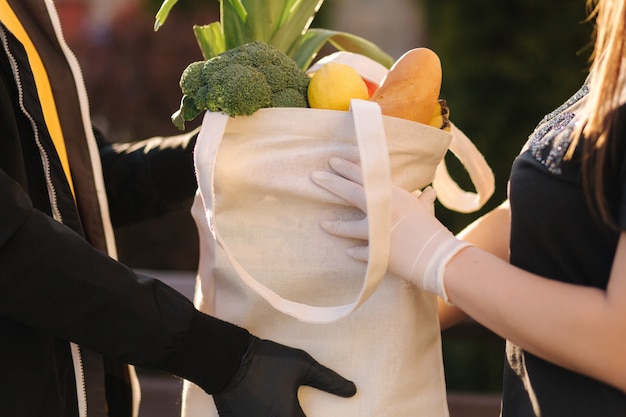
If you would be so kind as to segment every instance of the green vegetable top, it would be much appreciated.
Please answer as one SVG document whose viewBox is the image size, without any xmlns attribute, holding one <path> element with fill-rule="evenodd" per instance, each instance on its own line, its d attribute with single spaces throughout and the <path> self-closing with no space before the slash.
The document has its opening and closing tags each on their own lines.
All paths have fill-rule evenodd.
<svg viewBox="0 0 626 417">
<path fill-rule="evenodd" d="M 303 69 L 307 69 L 322 47 L 328 43 L 340 50 L 356 53 L 369 57 L 389 68 L 395 60 L 371 42 L 358 36 L 344 32 L 310 27 L 315 15 L 322 5 L 323 0 L 220 0 L 220 20 L 206 25 L 195 25 L 193 29 L 205 59 L 212 58 L 225 51 L 255 41 L 261 41 L 281 50 L 295 61 Z M 179 0 L 164 0 L 155 18 L 155 30 L 159 29 L 164 23 L 172 8 Z"/>
<path fill-rule="evenodd" d="M 180 107 L 172 116 L 173 123 L 180 129 L 184 129 L 184 123 L 197 117 L 203 110 L 220 111 L 233 117 L 252 114 L 261 108 L 274 107 L 308 107 L 307 92 L 310 78 L 297 64 L 294 60 L 278 49 L 263 42 L 255 41 L 226 51 L 211 59 L 192 63 L 184 70 L 180 80 L 180 85 L 183 96 Z"/>
</svg>

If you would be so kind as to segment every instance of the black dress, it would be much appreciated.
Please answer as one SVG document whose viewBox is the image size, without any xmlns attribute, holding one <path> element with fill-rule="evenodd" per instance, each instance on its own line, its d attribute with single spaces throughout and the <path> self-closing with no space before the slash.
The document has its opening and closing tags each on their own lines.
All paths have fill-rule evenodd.
<svg viewBox="0 0 626 417">
<path fill-rule="evenodd" d="M 509 195 L 511 207 L 511 264 L 544 277 L 574 284 L 606 289 L 620 232 L 601 223 L 586 202 L 581 180 L 581 140 L 572 159 L 563 160 L 572 139 L 572 130 L 583 112 L 588 89 L 585 85 L 565 104 L 543 119 L 514 163 L 511 174 Z M 543 360 L 507 341 L 503 394 L 502 416 L 581 417 L 626 417 L 626 394 L 597 380 L 575 373 Z M 622 147 L 613 166 L 608 167 L 605 187 L 611 210 L 621 229 L 626 231 L 626 174 Z M 620 127 L 615 134 L 624 135 L 626 126 L 625 107 L 620 108 Z"/>
</svg>

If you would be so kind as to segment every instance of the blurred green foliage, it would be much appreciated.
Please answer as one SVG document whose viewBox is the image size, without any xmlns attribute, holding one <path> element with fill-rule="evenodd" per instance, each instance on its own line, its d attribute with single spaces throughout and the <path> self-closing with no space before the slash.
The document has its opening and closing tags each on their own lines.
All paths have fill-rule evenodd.
<svg viewBox="0 0 626 417">
<path fill-rule="evenodd" d="M 505 344 L 504 340 L 476 323 L 468 319 L 468 320 L 458 325 L 445 330 L 442 335 L 442 345 L 447 387 L 450 392 L 501 393 L 504 351 Z"/>
<path fill-rule="evenodd" d="M 438 208 L 438 215 L 453 231 L 457 231 L 479 215 L 501 203 L 506 197 L 506 187 L 511 163 L 540 119 L 561 104 L 580 87 L 586 76 L 591 49 L 590 44 L 592 25 L 586 21 L 587 16 L 584 1 L 558 0 L 510 0 L 504 1 L 478 0 L 423 0 L 428 46 L 437 52 L 441 59 L 444 76 L 441 96 L 448 101 L 453 122 L 471 138 L 484 155 L 494 172 L 496 179 L 496 192 L 485 208 L 478 213 L 463 215 Z M 453 158 L 450 163 L 453 177 L 464 181 L 463 174 Z"/>
</svg>

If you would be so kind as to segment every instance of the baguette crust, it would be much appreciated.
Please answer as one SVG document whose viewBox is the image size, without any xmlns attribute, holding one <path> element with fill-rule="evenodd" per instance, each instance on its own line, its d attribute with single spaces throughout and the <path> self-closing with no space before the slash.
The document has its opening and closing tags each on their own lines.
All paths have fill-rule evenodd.
<svg viewBox="0 0 626 417">
<path fill-rule="evenodd" d="M 421 47 L 410 50 L 400 57 L 392 67 L 380 86 L 370 99 L 379 104 L 384 115 L 402 118 L 425 124 L 428 124 L 433 114 L 433 110 L 439 97 L 442 80 L 442 71 L 440 59 L 431 49 Z"/>
</svg>

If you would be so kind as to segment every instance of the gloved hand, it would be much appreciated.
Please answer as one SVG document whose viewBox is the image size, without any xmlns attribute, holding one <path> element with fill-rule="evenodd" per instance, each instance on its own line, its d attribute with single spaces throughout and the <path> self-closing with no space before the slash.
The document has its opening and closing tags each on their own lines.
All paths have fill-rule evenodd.
<svg viewBox="0 0 626 417">
<path fill-rule="evenodd" d="M 356 385 L 315 361 L 309 354 L 302 350 L 292 348 L 270 341 L 251 336 L 251 341 L 240 368 L 227 387 L 219 393 L 213 395 L 214 400 L 220 417 L 304 417 L 305 415 L 298 401 L 297 393 L 299 386 L 306 385 L 343 397 L 352 397 L 356 392 Z"/>
<path fill-rule="evenodd" d="M 392 225 L 389 270 L 413 284 L 423 289 L 438 295 L 447 302 L 449 302 L 443 281 L 443 275 L 446 264 L 455 254 L 469 244 L 455 238 L 453 234 L 434 217 L 433 204 L 437 192 L 431 187 L 427 187 L 419 197 L 394 185 L 391 193 L 392 203 Z M 339 175 L 318 170 L 312 174 L 312 179 L 320 186 L 340 197 L 366 213 L 366 201 L 361 170 L 359 166 L 343 159 L 331 158 L 330 165 Z M 343 237 L 368 240 L 367 216 L 363 220 L 349 221 L 325 221 L 320 224 L 330 234 Z M 367 262 L 368 254 L 367 246 L 349 248 L 348 254 L 355 259 Z"/>
</svg>

